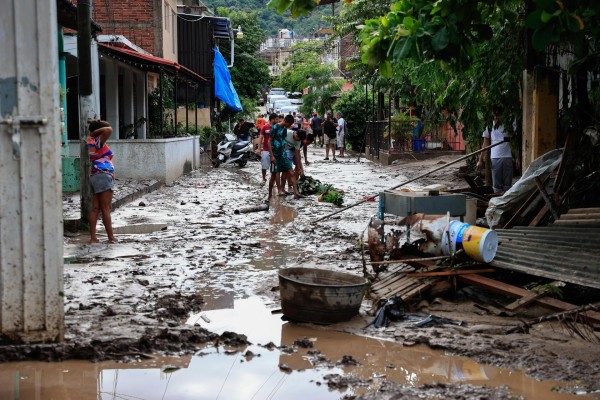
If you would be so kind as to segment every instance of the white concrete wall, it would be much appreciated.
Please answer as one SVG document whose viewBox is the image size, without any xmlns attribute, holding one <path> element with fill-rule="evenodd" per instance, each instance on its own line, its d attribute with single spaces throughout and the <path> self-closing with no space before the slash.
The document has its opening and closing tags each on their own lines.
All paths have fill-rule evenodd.
<svg viewBox="0 0 600 400">
<path fill-rule="evenodd" d="M 0 16 L 0 37 L 2 41 L 2 54 L 0 61 L 0 333 L 14 339 L 29 342 L 42 342 L 61 341 L 64 335 L 63 250 L 61 147 L 59 99 L 57 23 L 56 1 L 42 2 L 35 0 L 4 1 Z"/>
<path fill-rule="evenodd" d="M 191 136 L 187 137 L 162 139 L 108 141 L 109 145 L 114 154 L 113 162 L 115 166 L 115 177 L 127 179 L 150 179 L 161 180 L 168 184 L 182 176 L 186 167 L 196 169 L 200 167 L 200 152 L 199 137 Z M 69 141 L 69 155 L 73 157 L 79 157 L 79 146 L 77 141 Z"/>
</svg>

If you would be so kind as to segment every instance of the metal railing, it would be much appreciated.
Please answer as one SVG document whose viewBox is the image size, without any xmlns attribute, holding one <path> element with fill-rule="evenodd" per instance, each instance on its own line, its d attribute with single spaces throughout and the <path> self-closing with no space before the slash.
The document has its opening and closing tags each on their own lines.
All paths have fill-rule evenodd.
<svg viewBox="0 0 600 400">
<path fill-rule="evenodd" d="M 447 121 L 425 121 L 423 124 L 423 130 L 419 136 L 413 132 L 415 125 L 415 121 L 394 121 L 384 120 L 382 121 L 367 121 L 366 128 L 366 139 L 365 143 L 371 155 L 379 158 L 380 152 L 394 153 L 415 152 L 442 150 L 448 150 L 465 151 L 465 146 L 462 136 L 462 130 L 459 128 L 456 133 L 453 128 L 449 125 Z"/>
</svg>

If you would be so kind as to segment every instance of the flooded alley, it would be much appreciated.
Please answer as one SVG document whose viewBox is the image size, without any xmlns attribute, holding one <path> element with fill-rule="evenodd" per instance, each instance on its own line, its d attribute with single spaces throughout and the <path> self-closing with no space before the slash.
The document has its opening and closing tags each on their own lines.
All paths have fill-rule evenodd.
<svg viewBox="0 0 600 400">
<path fill-rule="evenodd" d="M 281 313 L 277 272 L 282 268 L 298 266 L 332 269 L 362 277 L 363 268 L 359 243 L 370 216 L 376 212 L 376 203 L 369 202 L 316 225 L 311 222 L 336 209 L 311 197 L 298 200 L 283 197 L 271 201 L 269 210 L 245 214 L 234 214 L 235 209 L 265 204 L 266 188 L 260 186 L 258 164 L 250 163 L 245 169 L 225 168 L 198 171 L 117 209 L 112 216 L 119 244 L 87 244 L 89 237 L 82 232 L 65 237 L 65 273 L 66 345 L 63 353 L 47 352 L 46 360 L 80 358 L 101 361 L 13 362 L 0 365 L 1 398 L 202 399 L 350 399 L 376 392 L 387 385 L 395 384 L 446 397 L 495 393 L 499 399 L 575 399 L 578 388 L 576 383 L 554 378 L 547 371 L 535 378 L 512 362 L 512 367 L 495 367 L 498 351 L 487 318 L 469 321 L 465 327 L 403 330 L 399 327 L 367 328 L 376 310 L 367 297 L 353 320 L 331 325 L 300 324 L 285 320 Z M 379 167 L 365 160 L 347 159 L 337 163 L 319 161 L 321 149 L 309 152 L 315 160 L 305 173 L 343 189 L 346 204 L 358 201 L 423 168 Z M 475 340 L 460 357 L 451 355 L 453 337 L 469 335 Z M 469 325 L 478 325 L 480 333 L 467 331 Z"/>
</svg>

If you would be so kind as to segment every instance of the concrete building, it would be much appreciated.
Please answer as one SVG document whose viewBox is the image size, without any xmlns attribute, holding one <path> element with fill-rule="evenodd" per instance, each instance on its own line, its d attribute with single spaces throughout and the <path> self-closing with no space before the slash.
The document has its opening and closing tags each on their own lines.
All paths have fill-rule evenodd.
<svg viewBox="0 0 600 400">
<path fill-rule="evenodd" d="M 293 46 L 300 43 L 317 42 L 321 43 L 325 46 L 326 42 L 334 32 L 329 28 L 321 28 L 308 37 L 297 37 L 294 32 L 286 29 L 281 29 L 276 36 L 267 38 L 260 46 L 259 56 L 268 64 L 270 73 L 274 77 L 279 76 L 286 67 L 286 60 L 293 52 Z M 325 64 L 330 64 L 334 66 L 338 72 L 340 65 L 340 40 L 334 40 L 332 46 L 327 46 L 321 57 L 321 62 Z"/>
</svg>

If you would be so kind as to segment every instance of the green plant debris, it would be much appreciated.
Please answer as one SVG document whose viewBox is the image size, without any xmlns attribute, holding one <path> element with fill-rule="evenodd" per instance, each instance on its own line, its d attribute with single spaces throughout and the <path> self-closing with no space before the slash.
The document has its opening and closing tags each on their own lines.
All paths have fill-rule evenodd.
<svg viewBox="0 0 600 400">
<path fill-rule="evenodd" d="M 320 182 L 320 181 L 305 175 L 298 180 L 298 188 L 301 194 L 306 195 L 319 195 L 323 194 L 322 201 L 332 203 L 338 206 L 343 206 L 343 191 L 334 187 L 333 185 Z"/>
</svg>

